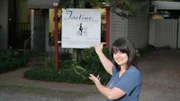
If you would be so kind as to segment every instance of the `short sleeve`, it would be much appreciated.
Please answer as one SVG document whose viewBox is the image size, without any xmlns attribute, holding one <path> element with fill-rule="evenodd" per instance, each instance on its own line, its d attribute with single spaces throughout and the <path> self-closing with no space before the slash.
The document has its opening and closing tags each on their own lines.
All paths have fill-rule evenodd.
<svg viewBox="0 0 180 101">
<path fill-rule="evenodd" d="M 140 72 L 131 70 L 132 71 L 129 71 L 122 75 L 121 79 L 117 82 L 119 83 L 115 83 L 117 84 L 113 87 L 117 87 L 124 91 L 128 96 L 133 90 L 134 90 L 137 85 L 139 85 L 140 81 L 141 81 L 141 77 Z"/>
<path fill-rule="evenodd" d="M 115 67 L 113 65 L 112 70 L 113 75 L 112 73 L 113 76 L 117 71 Z"/>
</svg>

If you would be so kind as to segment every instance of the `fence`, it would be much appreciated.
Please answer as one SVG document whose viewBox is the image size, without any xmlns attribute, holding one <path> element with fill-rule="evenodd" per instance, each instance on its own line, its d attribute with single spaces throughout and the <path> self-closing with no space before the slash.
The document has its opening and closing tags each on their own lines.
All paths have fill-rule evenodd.
<svg viewBox="0 0 180 101">
<path fill-rule="evenodd" d="M 149 44 L 154 46 L 157 47 L 169 47 L 174 49 L 176 48 L 180 48 L 180 37 L 177 36 L 180 36 L 180 31 L 179 31 L 180 29 L 179 24 L 180 26 L 180 21 L 176 19 L 151 19 L 150 22 L 149 39 Z"/>
</svg>

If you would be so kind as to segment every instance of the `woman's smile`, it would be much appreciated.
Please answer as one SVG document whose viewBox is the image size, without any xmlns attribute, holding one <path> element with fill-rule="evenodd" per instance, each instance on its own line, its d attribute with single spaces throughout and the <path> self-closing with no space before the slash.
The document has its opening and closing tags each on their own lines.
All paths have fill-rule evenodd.
<svg viewBox="0 0 180 101">
<path fill-rule="evenodd" d="M 128 57 L 126 53 L 125 53 L 118 52 L 114 54 L 114 59 L 117 64 L 120 65 L 126 64 L 128 60 Z"/>
</svg>

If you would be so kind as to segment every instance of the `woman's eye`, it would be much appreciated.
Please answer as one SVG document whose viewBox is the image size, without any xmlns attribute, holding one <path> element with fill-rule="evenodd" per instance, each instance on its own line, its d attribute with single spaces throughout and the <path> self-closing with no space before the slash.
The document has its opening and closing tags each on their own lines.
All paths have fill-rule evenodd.
<svg viewBox="0 0 180 101">
<path fill-rule="evenodd" d="M 124 53 L 120 51 L 117 53 L 122 54 Z"/>
</svg>

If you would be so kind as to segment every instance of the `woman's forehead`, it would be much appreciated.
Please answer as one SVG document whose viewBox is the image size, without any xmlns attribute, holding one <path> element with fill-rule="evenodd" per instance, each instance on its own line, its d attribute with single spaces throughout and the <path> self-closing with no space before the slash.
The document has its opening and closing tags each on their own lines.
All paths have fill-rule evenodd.
<svg viewBox="0 0 180 101">
<path fill-rule="evenodd" d="M 112 49 L 112 53 L 118 53 L 116 52 L 126 53 L 126 50 L 125 49 L 121 49 L 117 47 L 113 47 Z"/>
<path fill-rule="evenodd" d="M 121 50 L 117 48 L 113 48 L 112 51 L 114 53 L 121 52 Z"/>
</svg>

